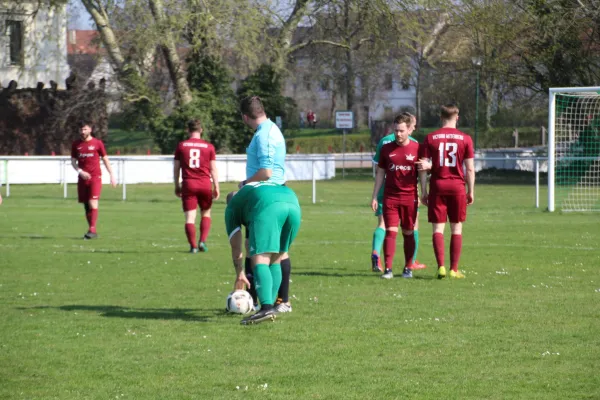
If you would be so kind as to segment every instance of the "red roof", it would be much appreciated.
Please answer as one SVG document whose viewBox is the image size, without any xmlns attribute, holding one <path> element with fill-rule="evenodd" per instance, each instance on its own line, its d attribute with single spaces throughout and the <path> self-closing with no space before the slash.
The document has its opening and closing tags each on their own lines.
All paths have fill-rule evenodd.
<svg viewBox="0 0 600 400">
<path fill-rule="evenodd" d="M 67 47 L 69 55 L 86 54 L 90 55 L 97 54 L 100 48 L 99 33 L 95 30 L 67 30 Z"/>
</svg>

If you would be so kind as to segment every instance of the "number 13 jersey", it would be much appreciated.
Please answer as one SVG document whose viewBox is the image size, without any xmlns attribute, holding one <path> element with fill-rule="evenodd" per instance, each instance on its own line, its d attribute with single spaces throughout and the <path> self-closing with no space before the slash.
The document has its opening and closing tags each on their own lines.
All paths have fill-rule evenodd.
<svg viewBox="0 0 600 400">
<path fill-rule="evenodd" d="M 201 139 L 193 138 L 178 143 L 174 156 L 174 160 L 179 160 L 182 171 L 182 177 L 183 181 L 194 181 L 194 183 L 210 185 L 211 180 L 210 169 L 210 162 L 216 159 L 215 150 L 213 145 Z"/>
<path fill-rule="evenodd" d="M 432 160 L 430 189 L 430 193 L 434 195 L 465 195 L 465 182 L 463 165 L 464 159 L 474 158 L 474 152 L 472 139 L 469 135 L 454 128 L 442 128 L 427 135 L 420 147 L 419 154 L 419 158 L 428 158 Z"/>
</svg>

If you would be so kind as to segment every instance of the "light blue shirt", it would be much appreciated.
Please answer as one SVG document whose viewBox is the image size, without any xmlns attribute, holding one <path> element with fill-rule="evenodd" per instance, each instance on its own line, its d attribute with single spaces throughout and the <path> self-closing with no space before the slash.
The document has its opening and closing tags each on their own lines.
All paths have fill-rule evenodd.
<svg viewBox="0 0 600 400">
<path fill-rule="evenodd" d="M 247 179 L 251 177 L 261 168 L 272 170 L 272 176 L 268 181 L 281 185 L 285 183 L 285 165 L 286 147 L 284 138 L 280 130 L 276 124 L 268 119 L 259 125 L 246 151 L 247 155 L 246 174 Z"/>
</svg>

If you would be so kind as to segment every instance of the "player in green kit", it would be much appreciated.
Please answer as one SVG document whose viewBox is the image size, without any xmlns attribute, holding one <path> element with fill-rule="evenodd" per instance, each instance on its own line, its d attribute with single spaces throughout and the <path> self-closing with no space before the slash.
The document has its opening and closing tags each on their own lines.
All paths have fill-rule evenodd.
<svg viewBox="0 0 600 400">
<path fill-rule="evenodd" d="M 245 226 L 249 232 L 248 247 L 249 254 L 252 260 L 254 284 L 261 306 L 260 310 L 251 316 L 243 319 L 241 323 L 245 325 L 258 323 L 268 320 L 273 320 L 277 312 L 274 306 L 282 279 L 281 261 L 283 256 L 287 253 L 299 230 L 301 221 L 301 212 L 297 197 L 293 190 L 288 187 L 269 182 L 251 182 L 242 187 L 236 194 L 230 193 L 227 199 L 228 204 L 225 213 L 226 230 L 228 235 L 232 251 L 232 258 L 236 272 L 235 290 L 250 287 L 250 283 L 245 274 L 243 251 L 243 237 L 241 233 L 241 225 Z"/>
<path fill-rule="evenodd" d="M 373 272 L 383 272 L 381 264 L 380 251 L 382 247 L 385 236 L 385 223 L 384 223 L 382 207 L 383 202 L 384 186 L 382 185 L 377 198 L 379 204 L 375 214 L 378 218 L 378 223 L 373 235 L 371 259 Z M 424 264 L 419 263 L 416 259 L 417 255 L 419 242 L 418 227 L 418 211 L 417 213 L 417 220 L 414 228 L 415 246 L 415 251 L 413 257 L 413 262 L 411 268 L 415 270 L 427 268 Z M 375 154 L 373 158 L 373 163 L 378 165 L 381 148 L 386 144 L 396 140 L 394 132 L 385 136 L 378 143 Z M 409 134 L 410 136 L 416 127 L 416 117 L 406 111 L 404 114 L 410 116 L 411 120 L 411 125 L 409 128 Z M 417 142 L 415 138 L 409 137 L 411 141 Z M 426 164 L 422 168 L 428 169 Z"/>
</svg>

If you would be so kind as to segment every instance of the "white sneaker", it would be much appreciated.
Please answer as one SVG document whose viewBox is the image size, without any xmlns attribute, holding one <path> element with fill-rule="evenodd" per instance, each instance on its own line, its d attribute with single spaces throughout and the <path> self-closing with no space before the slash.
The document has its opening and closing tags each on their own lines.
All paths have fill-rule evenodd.
<svg viewBox="0 0 600 400">
<path fill-rule="evenodd" d="M 386 269 L 384 274 L 382 275 L 381 276 L 382 279 L 391 279 L 393 278 L 393 274 L 391 269 Z"/>
<path fill-rule="evenodd" d="M 274 308 L 280 313 L 287 313 L 292 312 L 292 308 L 291 304 L 285 303 L 281 303 Z"/>
</svg>

